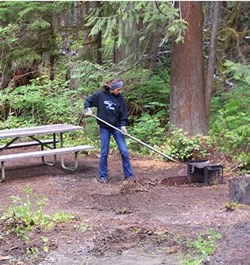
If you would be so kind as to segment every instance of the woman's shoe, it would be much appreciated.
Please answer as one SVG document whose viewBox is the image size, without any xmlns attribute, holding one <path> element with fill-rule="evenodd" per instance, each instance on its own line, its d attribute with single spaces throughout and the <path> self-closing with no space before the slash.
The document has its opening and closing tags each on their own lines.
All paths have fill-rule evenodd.
<svg viewBox="0 0 250 265">
<path fill-rule="evenodd" d="M 107 183 L 107 179 L 100 177 L 102 178 L 98 178 L 97 181 L 103 184 Z"/>
<path fill-rule="evenodd" d="M 131 176 L 129 177 L 125 177 L 125 181 L 132 182 L 136 182 L 136 180 L 135 176 Z"/>
</svg>

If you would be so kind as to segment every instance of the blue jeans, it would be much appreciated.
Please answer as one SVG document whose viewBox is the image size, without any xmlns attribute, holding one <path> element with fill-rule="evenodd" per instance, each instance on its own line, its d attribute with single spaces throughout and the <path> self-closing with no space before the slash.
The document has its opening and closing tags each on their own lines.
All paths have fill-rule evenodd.
<svg viewBox="0 0 250 265">
<path fill-rule="evenodd" d="M 133 171 L 130 162 L 130 160 L 126 144 L 125 137 L 122 133 L 114 129 L 110 128 L 104 128 L 100 127 L 101 150 L 100 156 L 99 169 L 100 178 L 107 180 L 108 178 L 108 156 L 109 152 L 110 140 L 112 134 L 116 142 L 122 158 L 123 171 L 125 179 L 131 177 L 133 177 Z"/>
</svg>

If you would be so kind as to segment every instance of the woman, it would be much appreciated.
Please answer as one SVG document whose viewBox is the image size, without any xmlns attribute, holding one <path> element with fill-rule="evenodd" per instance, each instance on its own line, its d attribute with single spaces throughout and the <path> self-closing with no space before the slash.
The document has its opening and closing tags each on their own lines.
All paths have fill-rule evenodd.
<svg viewBox="0 0 250 265">
<path fill-rule="evenodd" d="M 107 82 L 103 87 L 101 91 L 96 92 L 91 96 L 87 98 L 84 104 L 85 112 L 85 116 L 91 116 L 92 112 L 91 107 L 97 107 L 97 117 L 118 128 L 122 131 L 122 133 L 119 131 L 105 124 L 98 120 L 101 143 L 101 149 L 99 167 L 99 181 L 102 183 L 106 183 L 108 180 L 108 156 L 109 152 L 110 140 L 112 134 L 116 142 L 122 158 L 123 170 L 125 180 L 135 180 L 132 169 L 124 135 L 127 133 L 128 118 L 127 107 L 124 98 L 121 93 L 121 90 L 123 86 L 123 82 L 120 79 L 116 78 Z"/>
</svg>

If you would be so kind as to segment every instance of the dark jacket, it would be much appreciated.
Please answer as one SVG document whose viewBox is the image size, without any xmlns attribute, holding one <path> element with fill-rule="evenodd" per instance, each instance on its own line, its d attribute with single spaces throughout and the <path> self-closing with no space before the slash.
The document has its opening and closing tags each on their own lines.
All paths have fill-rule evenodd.
<svg viewBox="0 0 250 265">
<path fill-rule="evenodd" d="M 86 99 L 84 103 L 84 108 L 96 107 L 97 109 L 97 117 L 98 117 L 109 123 L 114 126 L 119 127 L 128 125 L 128 116 L 126 104 L 124 98 L 122 94 L 116 95 L 110 93 L 110 92 L 103 91 L 100 91 L 96 92 L 91 96 Z M 99 121 L 97 121 L 100 126 L 106 128 L 110 128 L 109 126 Z"/>
</svg>

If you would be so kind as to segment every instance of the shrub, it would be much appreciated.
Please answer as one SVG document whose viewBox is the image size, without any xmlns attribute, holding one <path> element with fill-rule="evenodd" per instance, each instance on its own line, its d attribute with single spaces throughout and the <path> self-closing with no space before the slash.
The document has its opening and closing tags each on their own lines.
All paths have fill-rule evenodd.
<svg viewBox="0 0 250 265">
<path fill-rule="evenodd" d="M 124 92 L 128 101 L 128 107 L 130 115 L 132 115 L 137 118 L 145 113 L 152 115 L 154 115 L 161 111 L 165 114 L 160 118 L 166 119 L 167 114 L 167 107 L 169 103 L 168 99 L 169 99 L 170 90 L 169 81 L 169 73 L 167 72 L 161 75 L 152 75 L 150 71 L 146 70 L 137 69 L 130 72 L 123 76 L 126 81 L 126 85 L 124 88 Z"/>
<path fill-rule="evenodd" d="M 227 154 L 239 163 L 239 167 L 244 170 L 250 170 L 250 155 L 249 157 L 250 150 L 249 146 L 250 138 L 250 118 L 249 114 L 250 110 L 250 81 L 249 77 L 250 67 L 233 63 L 228 61 L 226 64 L 227 68 L 226 72 L 234 81 L 234 87 L 229 91 L 221 91 L 212 98 L 211 108 L 210 131 L 209 133 L 212 139 L 213 145 L 219 150 Z"/>
<path fill-rule="evenodd" d="M 14 233 L 18 236 L 20 236 L 26 240 L 29 240 L 27 233 L 37 227 L 41 228 L 52 227 L 54 223 L 68 222 L 74 218 L 74 216 L 70 214 L 64 213 L 57 213 L 53 216 L 48 215 L 44 212 L 44 208 L 48 203 L 48 199 L 46 196 L 40 197 L 35 193 L 33 192 L 31 188 L 27 187 L 24 192 L 25 192 L 25 196 L 12 196 L 12 203 L 10 207 L 2 214 L 1 221 L 5 225 L 3 230 L 7 233 Z"/>
<path fill-rule="evenodd" d="M 137 121 L 129 131 L 135 137 L 152 146 L 159 146 L 165 141 L 167 136 L 164 129 L 161 125 L 160 123 L 160 119 L 156 115 L 152 116 L 146 113 L 144 113 Z M 149 149 L 136 142 L 131 140 L 132 141 L 128 141 L 128 145 L 132 150 L 141 151 L 139 152 L 143 154 L 147 154 L 149 153 Z"/>
<path fill-rule="evenodd" d="M 194 158 L 198 157 L 200 158 L 205 156 L 206 154 L 206 150 L 202 149 L 201 143 L 202 137 L 198 135 L 196 136 L 190 137 L 187 132 L 184 132 L 183 129 L 176 128 L 172 128 L 171 131 L 169 138 L 166 141 L 161 147 L 161 149 L 164 149 L 167 154 L 171 157 L 184 161 Z"/>
</svg>

